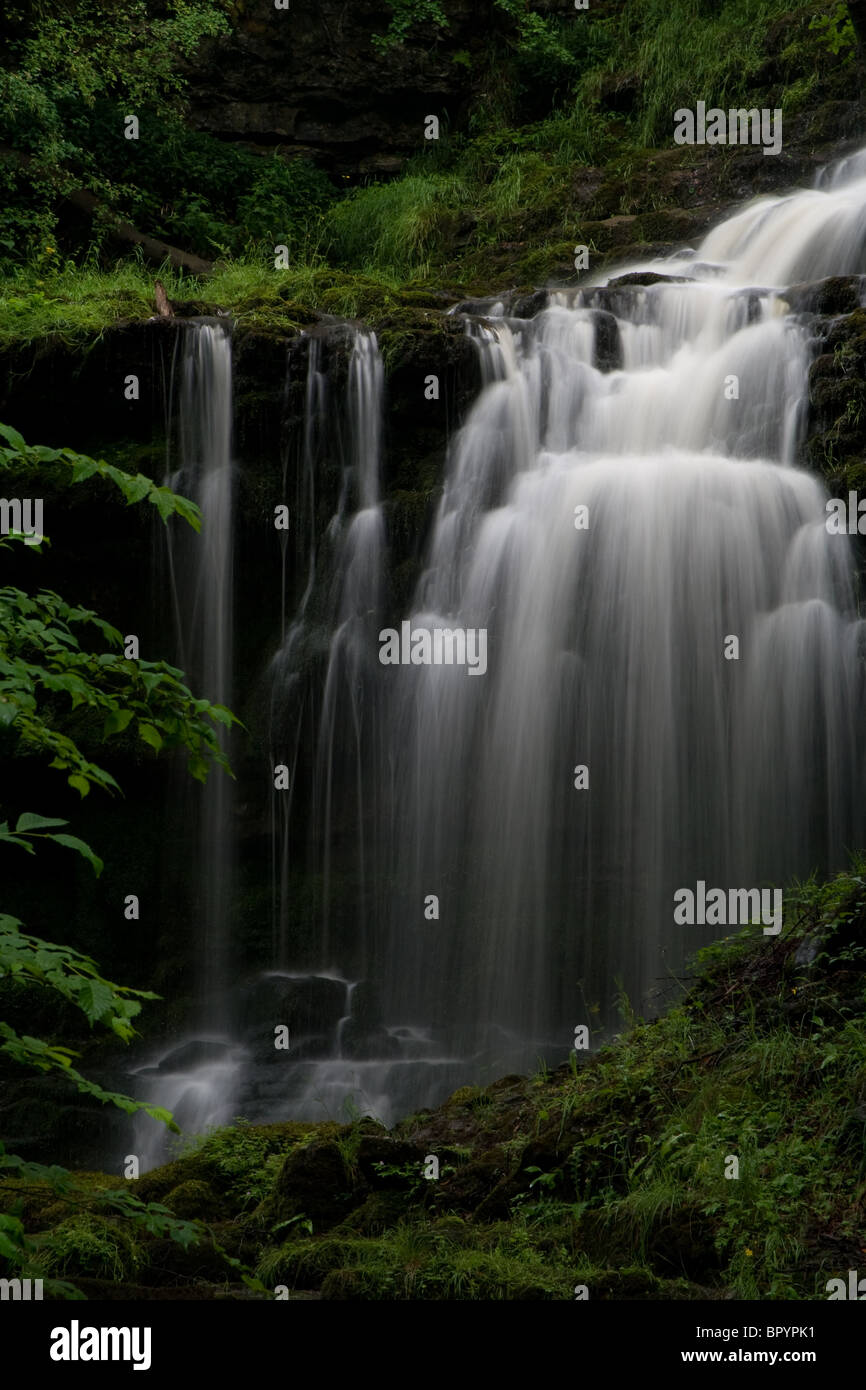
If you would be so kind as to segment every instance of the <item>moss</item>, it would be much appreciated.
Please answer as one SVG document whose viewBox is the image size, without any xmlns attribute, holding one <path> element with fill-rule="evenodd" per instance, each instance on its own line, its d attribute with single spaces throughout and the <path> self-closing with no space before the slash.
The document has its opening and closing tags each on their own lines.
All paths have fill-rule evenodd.
<svg viewBox="0 0 866 1390">
<path fill-rule="evenodd" d="M 447 1105 L 452 1106 L 470 1105 L 477 1101 L 484 1093 L 483 1088 L 476 1086 L 467 1085 L 459 1088 L 448 1098 Z"/>
<path fill-rule="evenodd" d="M 199 1184 L 198 1191 L 221 1211 L 242 1212 L 262 1202 L 272 1189 L 282 1157 L 294 1147 L 303 1143 L 315 1130 L 315 1126 L 300 1122 L 287 1122 L 278 1124 L 262 1125 L 239 1124 L 216 1131 L 202 1140 L 188 1153 L 143 1175 L 136 1185 L 137 1195 L 146 1201 L 168 1201 L 169 1196 L 181 1190 L 188 1195 L 192 1184 Z"/>
<path fill-rule="evenodd" d="M 225 1204 L 219 1200 L 209 1184 L 199 1179 L 188 1179 L 174 1188 L 166 1195 L 164 1204 L 179 1218 L 209 1221 L 219 1220 L 225 1213 Z"/>
<path fill-rule="evenodd" d="M 53 1268 L 156 1286 L 213 1288 L 232 1275 L 218 1246 L 255 1267 L 263 1282 L 341 1300 L 573 1300 L 575 1284 L 587 1283 L 591 1299 L 814 1298 L 831 1275 L 856 1264 L 862 1241 L 862 1148 L 866 1047 L 862 974 L 866 956 L 865 858 L 846 876 L 798 885 L 786 895 L 786 929 L 770 946 L 749 929 L 700 952 L 689 993 L 655 1023 L 636 1022 L 625 1035 L 587 1058 L 531 1078 L 509 1076 L 487 1087 L 463 1086 L 436 1110 L 409 1117 L 389 1132 L 367 1120 L 353 1125 L 238 1126 L 214 1135 L 195 1152 L 140 1180 L 139 1195 L 164 1194 L 197 1216 L 217 1197 L 246 1213 L 185 1252 L 172 1241 L 130 1235 L 117 1218 L 65 1215 L 41 1241 Z M 242 1204 L 262 1173 L 262 1157 L 276 1161 L 267 1196 L 254 1211 Z M 440 1155 L 440 1180 L 420 1182 L 418 1154 Z M 726 1155 L 739 1157 L 739 1181 L 725 1181 Z M 94 1193 L 111 1180 L 89 1175 Z M 3 1184 L 4 1202 L 17 1185 Z"/>
<path fill-rule="evenodd" d="M 377 1192 L 372 1194 L 357 1208 L 346 1217 L 343 1226 L 365 1236 L 380 1236 L 388 1229 L 396 1225 L 407 1213 L 409 1206 L 407 1195 L 401 1192 Z"/>
<path fill-rule="evenodd" d="M 333 1237 L 290 1241 L 279 1247 L 265 1252 L 258 1263 L 256 1274 L 269 1288 L 282 1283 L 291 1287 L 317 1288 L 329 1272 L 342 1267 L 361 1263 L 371 1250 L 378 1250 L 378 1245 L 359 1238 Z"/>
<path fill-rule="evenodd" d="M 809 415 L 804 451 L 804 460 L 825 474 L 831 487 L 842 491 L 863 486 L 866 451 L 866 390 L 863 383 L 866 376 L 866 310 L 858 308 L 852 312 L 818 320 L 816 327 L 820 346 L 810 368 L 809 397 Z M 839 306 L 833 303 L 826 287 L 845 286 L 845 281 L 830 281 L 811 293 L 811 302 L 819 312 L 825 308 L 830 315 Z"/>
<path fill-rule="evenodd" d="M 47 1275 L 71 1277 L 79 1275 L 112 1280 L 117 1282 L 131 1280 L 139 1271 L 145 1259 L 142 1247 L 118 1220 L 110 1220 L 81 1212 L 65 1220 L 41 1240 L 40 1260 Z"/>
</svg>

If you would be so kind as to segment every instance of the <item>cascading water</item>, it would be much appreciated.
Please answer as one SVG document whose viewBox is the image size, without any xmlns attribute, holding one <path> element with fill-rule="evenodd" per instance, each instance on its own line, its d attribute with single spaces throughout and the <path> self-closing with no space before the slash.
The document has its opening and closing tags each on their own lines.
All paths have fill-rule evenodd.
<svg viewBox="0 0 866 1390">
<path fill-rule="evenodd" d="M 558 296 L 532 322 L 490 318 L 479 334 L 488 383 L 455 443 L 410 628 L 488 630 L 489 670 L 474 680 L 466 667 L 424 664 L 389 667 L 392 796 L 388 862 L 399 867 L 383 961 L 386 1014 L 433 1028 L 449 1049 L 499 1066 L 529 1064 L 543 1051 L 565 1055 L 575 1024 L 609 1020 L 618 983 L 636 1004 L 720 929 L 676 926 L 673 893 L 697 882 L 745 889 L 844 861 L 846 847 L 862 843 L 862 761 L 857 722 L 863 703 L 863 626 L 856 618 L 849 542 L 827 532 L 824 485 L 793 465 L 808 390 L 809 332 L 773 287 L 864 268 L 866 179 L 753 204 L 710 234 L 696 253 L 638 268 L 657 281 L 641 288 L 600 285 Z M 427 895 L 439 897 L 439 920 L 424 921 Z M 620 359 L 600 370 L 600 343 Z"/>
<path fill-rule="evenodd" d="M 200 537 L 172 533 L 171 564 L 182 668 L 211 701 L 231 707 L 233 648 L 233 569 L 232 384 L 231 339 L 223 327 L 205 323 L 192 325 L 183 344 L 179 417 L 181 429 L 181 466 L 168 480 L 172 489 L 194 500 L 203 514 Z M 231 811 L 231 781 L 216 773 L 209 781 L 202 808 L 199 880 L 204 949 L 201 960 L 206 1014 L 219 1020 L 227 976 L 228 925 L 235 853 Z"/>
<path fill-rule="evenodd" d="M 408 622 L 408 662 L 382 663 L 380 634 L 391 621 L 381 471 L 383 371 L 374 335 L 353 331 L 344 407 L 338 410 L 316 333 L 308 341 L 306 408 L 292 537 L 301 603 L 287 622 L 284 550 L 282 641 L 270 668 L 270 765 L 288 768 L 288 789 L 273 789 L 273 967 L 239 989 L 234 1052 L 222 1028 L 203 1039 L 222 1075 L 204 1082 L 190 1129 L 229 1118 L 228 1097 L 251 1119 L 338 1116 L 347 1099 L 385 1119 L 439 1100 L 455 1085 L 564 1056 L 576 1025 L 609 1026 L 619 988 L 640 1008 L 652 1007 L 693 950 L 728 928 L 677 925 L 673 894 L 697 884 L 747 890 L 838 865 L 864 840 L 858 719 L 864 706 L 864 625 L 858 620 L 850 542 L 827 531 L 824 483 L 797 465 L 808 392 L 810 316 L 790 312 L 784 290 L 793 283 L 865 269 L 866 154 L 824 172 L 816 189 L 752 204 L 710 233 L 697 250 L 630 268 L 644 284 L 597 281 L 572 293 L 554 293 L 533 321 L 507 318 L 503 302 L 466 322 L 481 357 L 483 389 L 450 449 L 444 488 Z M 200 326 L 185 355 L 197 392 L 185 396 L 184 475 L 173 481 L 228 525 L 231 418 L 214 364 L 228 365 L 228 339 Z M 197 575 L 215 607 L 199 619 L 211 652 L 230 653 L 229 534 L 219 523 Z M 486 633 L 485 669 L 428 662 L 418 632 Z M 230 856 L 214 856 L 214 942 L 224 946 Z M 224 846 L 225 803 L 214 803 L 203 838 Z M 230 701 L 229 680 L 200 664 L 208 697 Z M 340 493 L 329 524 L 319 508 L 337 458 Z M 196 584 L 177 570 L 179 612 L 194 615 Z M 290 1052 L 274 1054 L 274 1024 L 291 1030 Z M 189 645 L 180 660 L 193 675 L 204 657 Z M 225 462 L 200 474 L 198 459 Z M 308 883 L 313 908 L 296 900 Z"/>
<path fill-rule="evenodd" d="M 168 538 L 168 583 L 177 629 L 177 660 L 191 686 L 212 702 L 231 707 L 233 679 L 233 545 L 232 378 L 231 338 L 223 324 L 195 320 L 182 326 L 173 366 L 172 397 L 177 382 L 180 465 L 168 472 L 167 485 L 199 506 L 202 516 L 201 535 L 186 534 L 175 525 Z M 241 1052 L 230 1044 L 233 1002 L 228 986 L 227 958 L 236 855 L 230 778 L 213 770 L 205 787 L 190 786 L 186 772 L 178 793 L 199 827 L 193 862 L 183 866 L 187 884 L 192 886 L 191 909 L 198 928 L 198 1016 L 194 1033 L 152 1059 L 138 1073 L 149 1099 L 172 1110 L 181 1127 L 193 1133 L 231 1118 Z M 136 1123 L 137 1150 L 147 1167 L 162 1150 L 163 1139 L 149 1120 Z M 227 747 L 225 732 L 220 729 L 221 742 Z"/>
<path fill-rule="evenodd" d="M 310 339 L 307 374 L 305 431 L 300 469 L 302 518 L 315 516 L 315 476 L 333 446 L 341 449 L 343 461 L 337 506 L 318 548 L 313 525 L 307 545 L 308 576 L 299 608 L 272 663 L 271 748 L 273 763 L 289 768 L 289 789 L 273 792 L 277 968 L 250 986 L 244 1004 L 249 1040 L 265 1039 L 270 1019 L 287 1022 L 293 1036 L 291 1054 L 280 1069 L 260 1068 L 252 1090 L 253 1115 L 344 1116 L 347 1102 L 387 1118 L 407 1107 L 415 1096 L 441 1091 L 443 1073 L 455 1079 L 460 1064 L 439 1055 L 426 1031 L 383 1026 L 377 988 L 368 976 L 375 973 L 376 922 L 373 911 L 382 868 L 377 858 L 385 744 L 378 638 L 383 619 L 386 555 L 380 488 L 383 369 L 375 335 L 357 331 L 349 352 L 344 437 L 336 439 L 330 383 L 322 368 L 319 341 Z M 288 915 L 292 891 L 289 862 L 299 836 L 291 815 L 296 773 L 302 760 L 303 716 L 309 666 L 318 659 L 321 669 L 309 789 L 310 871 L 319 886 L 316 970 L 302 973 L 295 964 Z M 351 939 L 347 941 L 345 901 L 335 908 L 335 877 L 341 901 L 350 892 Z M 340 872 L 334 875 L 334 844 L 340 847 Z"/>
</svg>

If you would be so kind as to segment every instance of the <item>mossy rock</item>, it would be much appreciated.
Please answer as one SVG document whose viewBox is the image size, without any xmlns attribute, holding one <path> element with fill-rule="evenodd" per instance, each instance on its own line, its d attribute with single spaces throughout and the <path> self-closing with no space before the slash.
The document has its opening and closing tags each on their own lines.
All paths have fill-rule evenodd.
<svg viewBox="0 0 866 1390">
<path fill-rule="evenodd" d="M 342 1151 L 335 1140 L 329 1138 L 315 1140 L 296 1149 L 287 1156 L 277 1176 L 272 1196 L 266 1204 L 267 1218 L 273 1224 L 299 1215 L 312 1220 L 316 1229 L 327 1228 L 338 1223 L 346 1213 L 363 1202 L 366 1190 L 355 1183 L 348 1172 Z"/>
<path fill-rule="evenodd" d="M 49 1184 L 28 1183 L 23 1186 L 17 1179 L 9 1177 L 0 1181 L 0 1212 L 10 1212 L 14 1209 L 31 1228 L 39 1230 L 47 1229 L 65 1219 L 70 1213 L 69 1202 L 59 1200 L 56 1192 Z M 96 1194 L 116 1188 L 129 1187 L 125 1179 L 99 1172 L 79 1171 L 74 1174 L 75 1187 L 85 1194 Z"/>
<path fill-rule="evenodd" d="M 156 1238 L 147 1243 L 147 1266 L 139 1276 L 139 1282 L 150 1287 L 174 1287 L 178 1285 L 225 1283 L 238 1277 L 233 1268 L 208 1235 L 204 1234 L 195 1242 L 185 1247 L 171 1238 Z"/>
<path fill-rule="evenodd" d="M 121 1282 L 135 1277 L 147 1260 L 142 1244 L 116 1219 L 109 1219 L 86 1213 L 77 1213 L 61 1223 L 46 1236 L 40 1254 L 47 1275 L 59 1278 L 73 1278 L 78 1275 Z"/>
<path fill-rule="evenodd" d="M 405 1193 L 394 1191 L 370 1193 L 364 1202 L 347 1216 L 343 1224 L 343 1228 L 355 1230 L 361 1235 L 374 1237 L 379 1236 L 395 1225 L 406 1213 L 410 1206 L 410 1200 Z"/>
<path fill-rule="evenodd" d="M 506 1184 L 507 1174 L 505 1161 L 500 1154 L 490 1154 L 465 1164 L 446 1179 L 440 1180 L 435 1193 L 436 1206 L 468 1212 L 472 1212 L 484 1205 L 483 1216 L 480 1212 L 481 1219 L 488 1220 L 507 1214 L 509 1201 L 514 1191 Z"/>
<path fill-rule="evenodd" d="M 328 1273 L 339 1268 L 359 1265 L 378 1249 L 378 1245 L 342 1228 L 340 1232 L 326 1236 L 291 1240 L 278 1247 L 267 1250 L 261 1255 L 256 1271 L 260 1280 L 271 1288 L 283 1283 L 290 1288 L 297 1287 L 311 1289 L 317 1288 Z"/>
<path fill-rule="evenodd" d="M 218 1221 L 227 1214 L 225 1205 L 214 1192 L 208 1183 L 200 1179 L 188 1179 L 171 1190 L 164 1199 L 164 1203 L 178 1218 L 191 1220 Z"/>
</svg>

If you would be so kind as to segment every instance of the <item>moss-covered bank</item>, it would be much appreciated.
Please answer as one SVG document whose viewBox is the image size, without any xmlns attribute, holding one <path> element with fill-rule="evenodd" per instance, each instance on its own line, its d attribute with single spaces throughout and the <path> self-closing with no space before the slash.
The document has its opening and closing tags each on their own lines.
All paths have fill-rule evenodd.
<svg viewBox="0 0 866 1390">
<path fill-rule="evenodd" d="M 825 885 L 797 885 L 786 896 L 786 925 L 776 939 L 753 927 L 706 950 L 680 1002 L 651 1025 L 626 1017 L 623 1035 L 599 1051 L 534 1077 L 509 1076 L 487 1088 L 464 1087 L 435 1111 L 412 1115 L 389 1132 L 369 1118 L 348 1125 L 287 1123 L 226 1129 L 134 1184 L 139 1198 L 162 1203 L 179 1218 L 201 1220 L 199 1239 L 187 1249 L 93 1208 L 92 1194 L 125 1183 L 103 1175 L 82 1175 L 83 1197 L 62 1200 L 42 1186 L 9 1177 L 0 1188 L 1 1209 L 20 1212 L 38 1239 L 44 1273 L 69 1279 L 91 1298 L 509 1299 L 572 1299 L 582 1283 L 592 1299 L 824 1299 L 827 1280 L 861 1264 L 866 1238 L 866 869 L 865 860 Z"/>
</svg>

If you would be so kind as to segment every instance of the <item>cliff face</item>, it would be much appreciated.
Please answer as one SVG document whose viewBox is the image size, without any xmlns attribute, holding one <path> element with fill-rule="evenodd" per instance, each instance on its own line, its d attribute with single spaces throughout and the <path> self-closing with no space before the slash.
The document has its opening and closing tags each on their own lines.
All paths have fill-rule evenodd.
<svg viewBox="0 0 866 1390">
<path fill-rule="evenodd" d="M 435 113 L 443 124 L 461 124 L 473 97 L 483 85 L 483 55 L 489 51 L 491 30 L 502 29 L 507 18 L 488 0 L 462 0 L 448 5 L 449 27 L 444 32 L 431 25 L 414 26 L 404 44 L 383 53 L 373 46 L 373 35 L 385 35 L 392 16 L 384 0 L 290 0 L 290 10 L 275 10 L 273 0 L 241 0 L 236 9 L 232 35 L 202 47 L 190 82 L 193 125 L 223 139 L 280 147 L 286 152 L 312 156 L 332 173 L 347 175 L 397 173 L 407 157 L 424 147 L 424 117 Z"/>
</svg>

